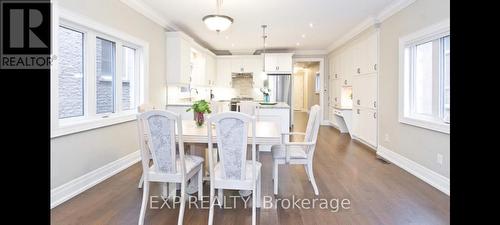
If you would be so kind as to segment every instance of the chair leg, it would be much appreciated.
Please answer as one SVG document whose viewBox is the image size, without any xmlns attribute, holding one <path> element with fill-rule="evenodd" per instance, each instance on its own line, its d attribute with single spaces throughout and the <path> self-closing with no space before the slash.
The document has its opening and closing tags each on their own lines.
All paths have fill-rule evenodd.
<svg viewBox="0 0 500 225">
<path fill-rule="evenodd" d="M 272 167 L 273 165 L 272 169 L 273 167 L 272 172 L 272 179 L 274 182 L 276 174 L 275 173 L 274 167 L 275 165 L 274 166 L 275 162 L 273 159 L 273 162 Z"/>
<path fill-rule="evenodd" d="M 215 200 L 215 189 L 211 183 L 210 188 L 210 195 L 209 216 L 208 225 L 212 225 L 213 223 L 214 208 Z"/>
<path fill-rule="evenodd" d="M 253 188 L 252 193 L 254 193 L 254 196 L 252 198 L 252 225 L 256 225 L 256 199 L 255 197 L 256 189 L 254 186 L 254 190 Z"/>
<path fill-rule="evenodd" d="M 138 187 L 140 190 L 143 186 L 144 178 L 144 174 L 141 174 L 141 177 L 139 181 Z"/>
<path fill-rule="evenodd" d="M 277 195 L 278 193 L 278 183 L 279 177 L 278 179 L 279 175 L 278 170 L 278 165 L 277 161 L 274 161 L 274 170 L 273 168 L 275 177 L 274 180 L 274 195 Z"/>
<path fill-rule="evenodd" d="M 262 201 L 261 196 L 262 198 L 261 193 L 261 175 L 259 172 L 259 176 L 257 184 L 257 192 L 255 196 L 257 199 L 257 207 L 260 208 L 261 208 L 261 199 Z"/>
<path fill-rule="evenodd" d="M 310 178 L 314 191 L 315 195 L 319 195 L 319 192 L 315 181 L 312 165 L 312 163 L 308 163 L 310 164 L 307 164 L 308 170 L 309 170 Z"/>
<path fill-rule="evenodd" d="M 178 225 L 182 225 L 183 224 L 183 220 L 185 208 L 186 201 L 185 197 L 186 193 L 186 181 L 184 180 L 181 184 L 181 193 L 180 206 L 178 220 Z"/>
<path fill-rule="evenodd" d="M 311 181 L 310 176 L 310 170 L 309 172 L 308 167 L 305 163 L 304 166 L 304 168 L 309 181 Z"/>
<path fill-rule="evenodd" d="M 150 184 L 147 180 L 146 182 L 145 180 L 143 188 L 143 192 L 142 203 L 140 213 L 138 224 L 141 225 L 145 224 L 144 223 L 145 213 L 147 208 L 147 204 L 149 196 L 149 188 Z"/>
<path fill-rule="evenodd" d="M 203 199 L 203 168 L 202 165 L 198 173 L 198 201 L 202 201 Z"/>
<path fill-rule="evenodd" d="M 218 189 L 218 196 L 217 198 L 219 206 L 220 207 L 222 208 L 223 206 L 223 189 Z"/>
</svg>

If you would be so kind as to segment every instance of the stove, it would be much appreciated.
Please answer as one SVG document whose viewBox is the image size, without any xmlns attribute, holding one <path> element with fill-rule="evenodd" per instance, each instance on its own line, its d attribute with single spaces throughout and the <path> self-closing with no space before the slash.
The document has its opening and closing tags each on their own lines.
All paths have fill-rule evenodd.
<svg viewBox="0 0 500 225">
<path fill-rule="evenodd" d="M 238 103 L 242 101 L 252 101 L 255 99 L 251 97 L 238 97 L 236 98 L 231 98 L 230 103 L 230 110 L 233 111 L 239 111 L 237 104 Z"/>
</svg>

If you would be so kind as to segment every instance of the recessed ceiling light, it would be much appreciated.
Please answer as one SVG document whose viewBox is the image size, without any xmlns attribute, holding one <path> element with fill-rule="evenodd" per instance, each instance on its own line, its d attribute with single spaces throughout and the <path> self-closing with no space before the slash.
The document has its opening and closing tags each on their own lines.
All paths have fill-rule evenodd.
<svg viewBox="0 0 500 225">
<path fill-rule="evenodd" d="M 309 23 L 309 25 L 312 29 L 314 25 L 313 24 L 313 23 Z"/>
<path fill-rule="evenodd" d="M 306 37 L 306 34 L 302 34 L 301 37 L 304 38 Z"/>
<path fill-rule="evenodd" d="M 225 36 L 225 39 L 229 39 L 229 37 L 227 36 Z"/>
<path fill-rule="evenodd" d="M 233 47 L 236 45 L 233 43 L 230 45 Z"/>
<path fill-rule="evenodd" d="M 298 46 L 300 46 L 300 43 L 298 42 L 295 44 Z"/>
</svg>

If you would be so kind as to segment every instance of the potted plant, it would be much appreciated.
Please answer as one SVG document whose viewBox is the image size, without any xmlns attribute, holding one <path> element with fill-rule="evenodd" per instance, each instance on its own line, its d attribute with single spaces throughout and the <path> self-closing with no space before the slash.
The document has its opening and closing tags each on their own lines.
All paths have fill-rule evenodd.
<svg viewBox="0 0 500 225">
<path fill-rule="evenodd" d="M 204 113 L 211 113 L 211 111 L 210 106 L 208 102 L 204 100 L 198 100 L 200 101 L 195 101 L 191 107 L 186 110 L 186 112 L 193 110 L 194 114 L 194 119 L 196 122 L 197 126 L 202 126 L 204 123 Z"/>
</svg>

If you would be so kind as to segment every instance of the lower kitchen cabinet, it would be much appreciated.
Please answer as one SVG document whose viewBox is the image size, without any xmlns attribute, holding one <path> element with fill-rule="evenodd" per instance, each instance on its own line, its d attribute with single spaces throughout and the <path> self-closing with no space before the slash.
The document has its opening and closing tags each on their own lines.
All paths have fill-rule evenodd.
<svg viewBox="0 0 500 225">
<path fill-rule="evenodd" d="M 353 110 L 353 125 L 352 134 L 357 138 L 373 147 L 377 147 L 377 114 L 376 110 L 364 108 L 354 107 Z"/>
</svg>

